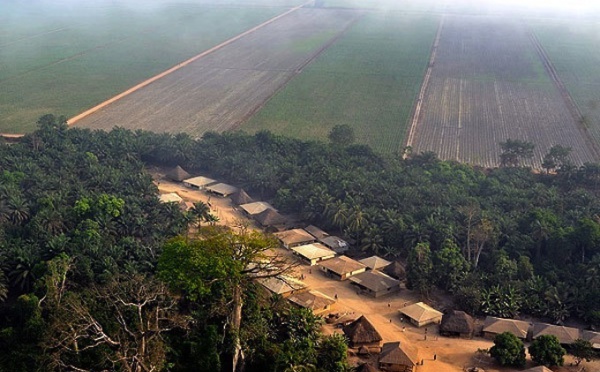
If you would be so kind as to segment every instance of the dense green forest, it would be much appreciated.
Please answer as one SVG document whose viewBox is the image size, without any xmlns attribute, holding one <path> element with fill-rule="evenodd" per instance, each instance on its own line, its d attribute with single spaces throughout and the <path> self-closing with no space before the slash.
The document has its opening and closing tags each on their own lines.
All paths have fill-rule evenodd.
<svg viewBox="0 0 600 372">
<path fill-rule="evenodd" d="M 139 371 L 168 369 L 203 371 L 228 370 L 241 349 L 248 371 L 284 371 L 311 364 L 325 371 L 346 370 L 344 340 L 319 335 L 319 320 L 309 313 L 291 308 L 279 298 L 264 298 L 247 269 L 251 260 L 259 260 L 273 242 L 266 236 L 211 229 L 202 232 L 202 239 L 187 239 L 185 232 L 195 217 L 173 205 L 158 203 L 156 188 L 144 165 L 182 166 L 190 170 L 208 173 L 250 190 L 256 196 L 271 199 L 281 211 L 299 214 L 307 221 L 351 237 L 360 250 L 407 262 L 407 284 L 427 296 L 435 286 L 452 294 L 457 305 L 471 313 L 504 316 L 527 314 L 555 322 L 576 318 L 600 327 L 600 166 L 591 163 L 578 168 L 568 164 L 553 164 L 554 175 L 532 173 L 530 169 L 512 166 L 488 170 L 440 160 L 430 153 L 382 158 L 366 146 L 305 142 L 261 132 L 251 136 L 242 133 L 208 134 L 198 141 L 184 134 L 173 135 L 118 129 L 108 132 L 68 128 L 63 120 L 50 115 L 40 118 L 38 130 L 24 137 L 20 143 L 0 147 L 0 371 L 67 370 L 110 370 Z"/>
</svg>

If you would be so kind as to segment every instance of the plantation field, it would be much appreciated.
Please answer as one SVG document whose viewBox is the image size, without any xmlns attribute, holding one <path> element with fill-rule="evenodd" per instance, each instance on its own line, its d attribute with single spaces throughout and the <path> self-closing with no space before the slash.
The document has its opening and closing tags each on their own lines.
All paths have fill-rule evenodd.
<svg viewBox="0 0 600 372">
<path fill-rule="evenodd" d="M 272 95 L 284 85 L 321 51 L 327 44 L 359 18 L 360 12 L 345 10 L 299 9 L 209 54 L 78 121 L 75 125 L 99 129 L 110 129 L 115 126 L 156 131 L 183 132 L 198 136 L 207 131 L 222 131 L 234 128 L 253 113 Z"/>
<path fill-rule="evenodd" d="M 298 1 L 260 1 L 258 6 L 245 5 L 215 6 L 208 4 L 158 1 L 148 2 L 130 0 L 121 2 L 106 1 L 86 2 L 0 2 L 0 105 L 0 132 L 21 132 L 33 130 L 39 116 L 48 113 L 72 116 L 158 73 L 264 21 L 287 10 L 280 4 L 295 5 Z M 278 6 L 265 6 L 274 3 Z"/>
<path fill-rule="evenodd" d="M 600 142 L 600 25 L 596 22 L 578 22 L 577 24 L 557 21 L 551 23 L 546 21 L 535 23 L 531 26 L 564 84 L 576 103 L 583 118 L 583 123 L 595 140 Z"/>
<path fill-rule="evenodd" d="M 598 160 L 597 152 L 587 135 L 576 122 L 557 86 L 549 76 L 524 23 L 469 17 L 447 16 L 445 20 L 430 77 L 422 103 L 422 108 L 414 129 L 414 137 L 409 137 L 407 145 L 411 146 L 414 153 L 433 151 L 441 158 L 489 167 L 499 166 L 500 143 L 510 138 L 529 141 L 535 145 L 534 157 L 526 164 L 539 169 L 543 157 L 554 144 L 572 147 L 571 160 L 577 165 Z"/>
<path fill-rule="evenodd" d="M 253 132 L 265 129 L 273 132 L 306 139 L 326 139 L 329 131 L 334 125 L 347 124 L 353 128 L 358 142 L 368 144 L 379 152 L 392 153 L 402 149 L 407 125 L 427 64 L 431 47 L 439 21 L 438 16 L 406 16 L 393 12 L 385 13 L 377 12 L 365 15 L 341 38 L 321 55 L 274 97 L 254 116 L 242 126 L 242 130 Z"/>
</svg>

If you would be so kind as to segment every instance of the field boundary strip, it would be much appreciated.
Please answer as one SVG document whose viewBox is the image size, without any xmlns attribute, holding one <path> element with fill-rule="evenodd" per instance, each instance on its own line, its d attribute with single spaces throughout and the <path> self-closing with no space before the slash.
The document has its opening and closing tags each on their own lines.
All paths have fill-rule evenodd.
<svg viewBox="0 0 600 372">
<path fill-rule="evenodd" d="M 16 44 L 23 41 L 40 37 L 50 34 L 59 32 L 64 31 L 70 29 L 67 27 L 64 27 L 60 28 L 35 34 L 22 37 L 6 43 L 4 44 L 0 44 L 0 48 Z"/>
<path fill-rule="evenodd" d="M 600 148 L 583 124 L 584 116 L 579 107 L 562 81 L 559 75 L 546 52 L 539 40 L 533 31 L 529 32 L 531 41 L 535 48 L 537 53 L 541 60 L 546 71 L 555 85 L 567 108 L 571 114 L 575 122 L 575 126 L 581 131 L 588 144 L 593 151 L 597 159 L 600 159 Z"/>
<path fill-rule="evenodd" d="M 421 107 L 424 101 L 425 95 L 434 65 L 441 36 L 444 23 L 444 16 L 441 17 L 435 40 L 432 46 L 431 54 L 428 65 L 417 100 L 409 129 L 405 147 L 412 146 L 417 125 L 420 117 Z M 403 156 L 405 158 L 409 155 L 405 153 Z"/>
<path fill-rule="evenodd" d="M 121 99 L 180 69 L 199 59 L 220 49 L 278 20 L 298 10 L 311 3 L 313 1 L 308 1 L 270 19 L 219 44 L 187 60 L 176 65 L 165 71 L 146 80 L 123 92 L 71 118 L 67 122 L 68 125 L 73 125 L 78 121 Z"/>
</svg>

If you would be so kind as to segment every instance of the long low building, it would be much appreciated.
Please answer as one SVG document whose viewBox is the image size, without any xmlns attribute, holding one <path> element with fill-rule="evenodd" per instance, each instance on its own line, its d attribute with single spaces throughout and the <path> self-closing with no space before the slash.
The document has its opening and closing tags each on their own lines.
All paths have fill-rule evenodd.
<svg viewBox="0 0 600 372">
<path fill-rule="evenodd" d="M 400 283 L 398 280 L 394 279 L 387 275 L 378 271 L 367 271 L 350 277 L 349 279 L 353 284 L 369 295 L 376 298 L 400 291 Z"/>
<path fill-rule="evenodd" d="M 422 302 L 419 302 L 400 309 L 400 312 L 406 316 L 409 320 L 413 324 L 418 327 L 426 326 L 426 325 L 434 323 L 437 324 L 441 323 L 443 313 L 439 311 L 434 309 L 428 305 Z"/>
<path fill-rule="evenodd" d="M 264 211 L 268 209 L 276 210 L 272 205 L 266 202 L 262 201 L 258 201 L 249 203 L 243 204 L 241 204 L 240 207 L 245 213 L 251 216 L 259 214 Z"/>
<path fill-rule="evenodd" d="M 511 319 L 507 319 L 499 318 L 488 316 L 485 320 L 483 330 L 483 336 L 489 339 L 494 339 L 496 335 L 506 332 L 512 333 L 512 334 L 521 339 L 526 339 L 531 325 L 530 323 L 523 321 Z"/>
<path fill-rule="evenodd" d="M 274 294 L 280 295 L 284 297 L 288 297 L 299 292 L 304 291 L 307 287 L 305 283 L 297 279 L 287 276 L 283 276 L 279 277 L 275 277 L 263 278 L 257 280 L 260 284 L 270 292 Z"/>
<path fill-rule="evenodd" d="M 319 262 L 325 260 L 333 258 L 337 255 L 335 252 L 323 245 L 319 243 L 314 243 L 293 247 L 292 250 L 295 255 L 299 256 L 311 266 L 315 265 Z"/>
<path fill-rule="evenodd" d="M 322 261 L 318 264 L 324 272 L 328 275 L 336 278 L 340 280 L 345 280 L 352 276 L 366 271 L 366 266 L 346 256 L 339 256 L 334 258 L 327 260 Z"/>
<path fill-rule="evenodd" d="M 222 183 L 218 183 L 211 185 L 207 185 L 205 188 L 206 191 L 219 196 L 223 197 L 227 197 L 237 192 L 238 188 L 234 186 L 228 184 Z"/>
<path fill-rule="evenodd" d="M 317 241 L 315 238 L 303 229 L 293 229 L 275 233 L 274 236 L 280 241 L 284 248 L 289 249 L 294 247 L 309 244 Z"/>
<path fill-rule="evenodd" d="M 188 187 L 198 189 L 204 189 L 206 186 L 217 183 L 217 181 L 213 179 L 206 177 L 202 176 L 198 176 L 196 177 L 190 178 L 183 180 L 183 184 Z"/>
<path fill-rule="evenodd" d="M 315 315 L 319 315 L 332 310 L 336 302 L 336 300 L 318 291 L 314 290 L 307 291 L 295 294 L 289 297 L 288 300 L 297 306 L 303 308 L 310 309 Z"/>
<path fill-rule="evenodd" d="M 574 343 L 577 339 L 581 338 L 580 335 L 580 330 L 577 328 L 553 325 L 544 323 L 536 323 L 533 325 L 531 338 L 535 339 L 543 335 L 553 335 L 559 340 L 560 344 L 566 345 Z"/>
</svg>

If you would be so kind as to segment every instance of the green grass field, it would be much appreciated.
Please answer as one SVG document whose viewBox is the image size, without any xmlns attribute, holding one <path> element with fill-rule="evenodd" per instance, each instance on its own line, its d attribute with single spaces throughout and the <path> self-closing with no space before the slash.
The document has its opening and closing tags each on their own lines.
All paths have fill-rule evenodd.
<svg viewBox="0 0 600 372">
<path fill-rule="evenodd" d="M 187 59 L 286 10 L 290 6 L 302 2 L 297 0 L 251 2 L 259 6 L 248 6 L 243 4 L 224 6 L 213 6 L 209 4 L 177 2 L 151 2 L 151 7 L 145 2 L 36 2 L 30 5 L 26 2 L 0 2 L 0 108 L 0 132 L 20 133 L 33 130 L 39 116 L 49 113 L 71 117 L 182 61 Z"/>
<path fill-rule="evenodd" d="M 258 113 L 242 126 L 242 130 L 253 132 L 265 129 L 277 133 L 305 139 L 325 139 L 330 129 L 337 124 L 347 124 L 354 128 L 358 142 L 368 144 L 381 153 L 390 153 L 401 150 L 412 108 L 419 91 L 429 58 L 430 51 L 439 21 L 438 16 L 405 16 L 395 12 L 383 13 L 369 13 L 352 27 L 344 36 L 328 49 L 268 102 Z"/>
<path fill-rule="evenodd" d="M 600 25 L 596 22 L 574 21 L 546 21 L 533 23 L 533 29 L 555 67 L 564 84 L 579 107 L 585 118 L 584 123 L 596 140 L 600 142 Z"/>
</svg>

